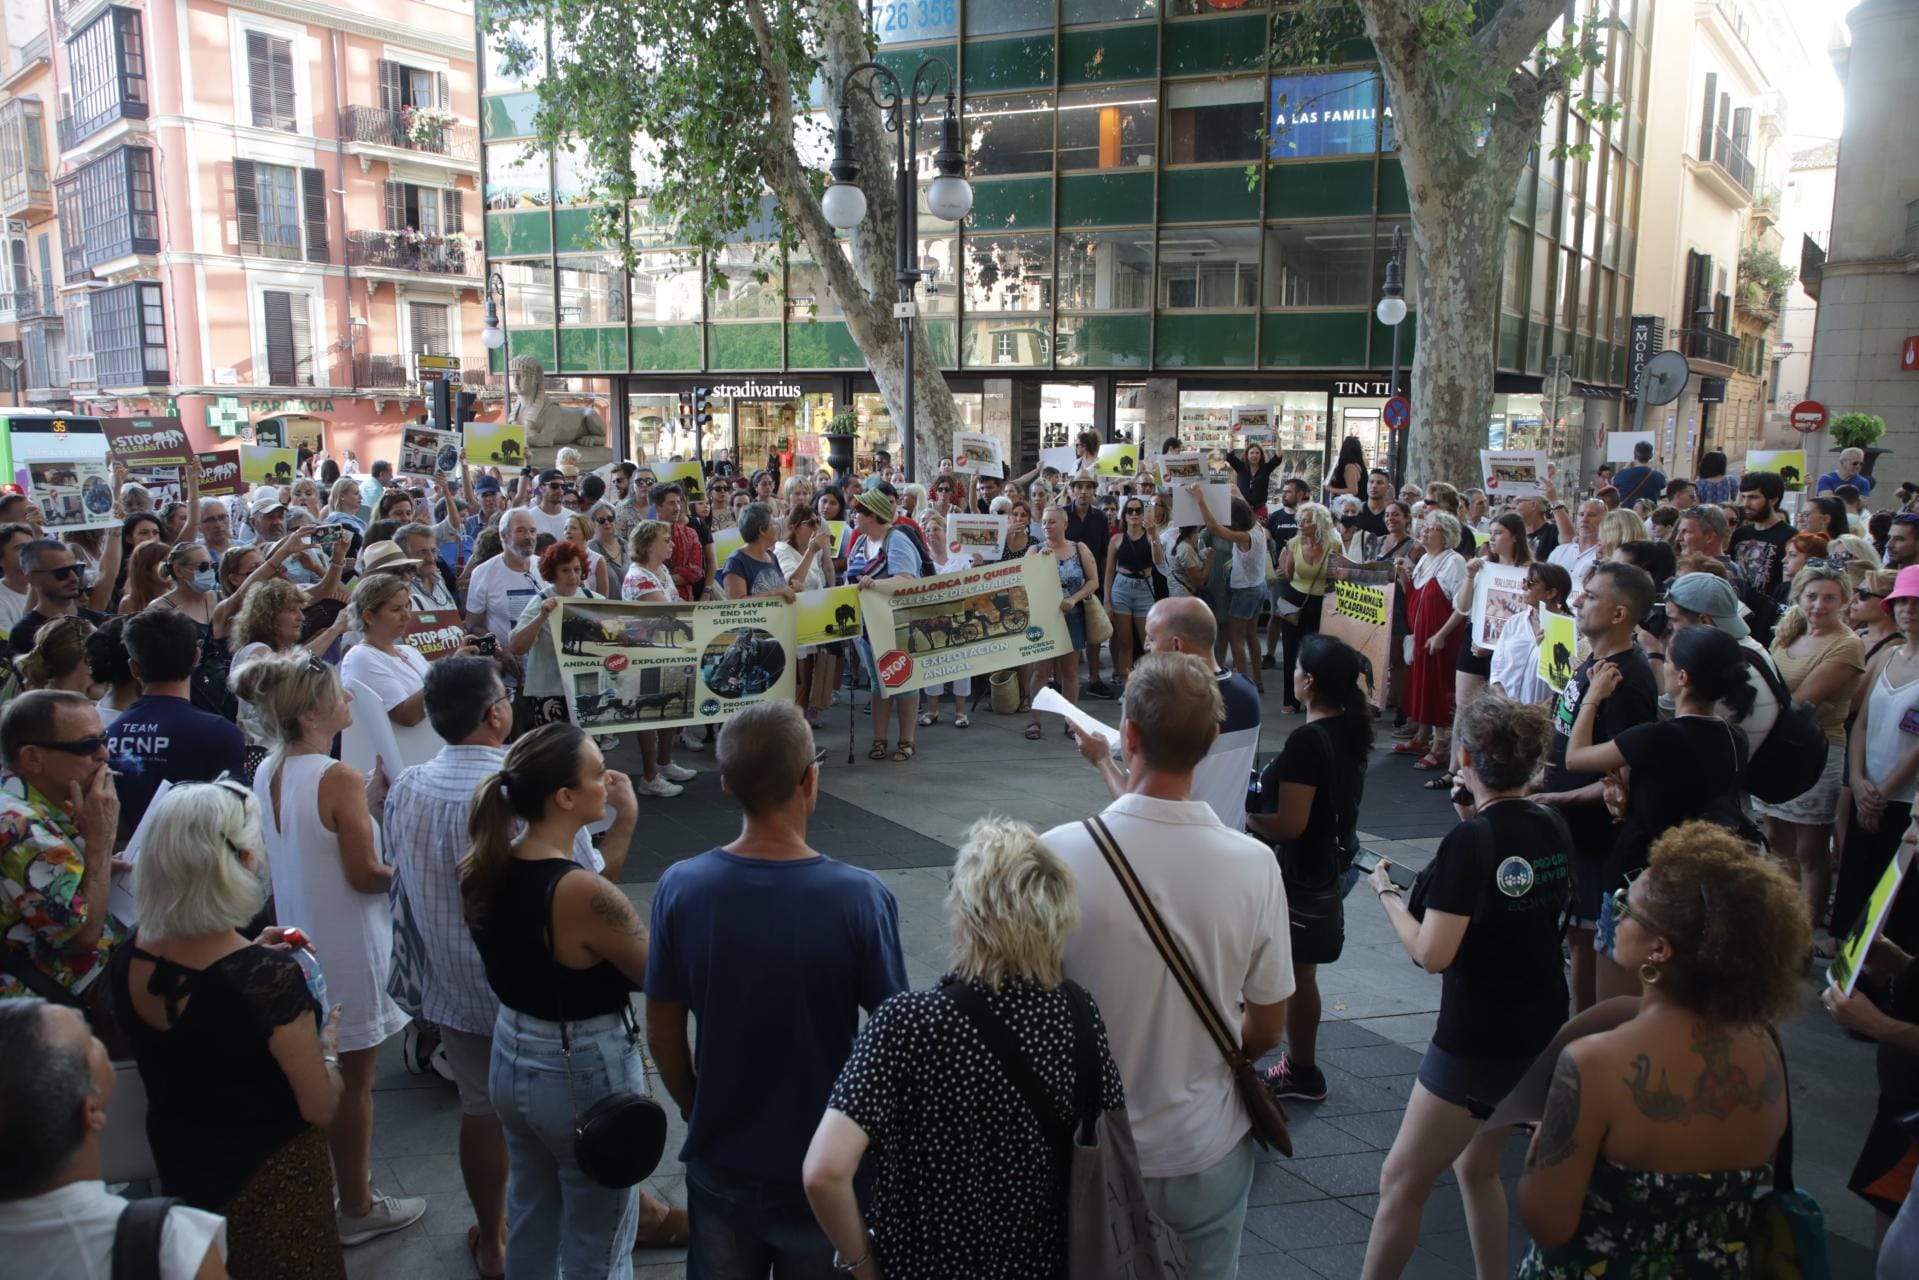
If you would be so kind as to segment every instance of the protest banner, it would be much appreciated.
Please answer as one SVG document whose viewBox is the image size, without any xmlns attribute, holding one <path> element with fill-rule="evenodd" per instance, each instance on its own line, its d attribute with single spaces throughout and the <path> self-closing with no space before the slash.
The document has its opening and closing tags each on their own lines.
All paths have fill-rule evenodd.
<svg viewBox="0 0 1919 1280">
<path fill-rule="evenodd" d="M 1178 527 L 1205 524 L 1201 504 L 1220 524 L 1230 524 L 1234 485 L 1222 483 L 1188 484 L 1171 486 L 1169 493 L 1171 501 L 1171 522 Z"/>
<path fill-rule="evenodd" d="M 985 433 L 955 431 L 953 435 L 955 457 L 953 469 L 956 474 L 970 474 L 1003 478 L 1005 470 L 997 439 Z"/>
<path fill-rule="evenodd" d="M 105 458 L 28 460 L 24 465 L 27 493 L 41 510 L 45 534 L 52 535 L 90 529 L 118 528 L 122 520 L 114 513 L 115 492 L 111 472 Z"/>
<path fill-rule="evenodd" d="M 294 449 L 241 444 L 240 449 L 241 477 L 250 484 L 282 486 L 290 485 L 294 479 L 298 453 Z"/>
<path fill-rule="evenodd" d="M 900 579 L 892 590 L 870 589 L 861 598 L 865 633 L 871 645 L 877 677 L 890 696 L 963 677 L 984 674 L 1070 653 L 1071 641 L 1062 606 L 1057 563 L 1048 555 L 1035 555 L 919 579 Z"/>
<path fill-rule="evenodd" d="M 505 422 L 476 422 L 468 422 L 463 429 L 464 453 L 469 465 L 518 468 L 527 465 L 526 433 L 523 425 Z"/>
<path fill-rule="evenodd" d="M 199 492 L 202 497 L 232 496 L 245 493 L 250 486 L 242 477 L 239 449 L 235 449 L 197 454 L 202 470 Z"/>
<path fill-rule="evenodd" d="M 1642 432 L 1610 431 L 1606 433 L 1606 448 L 1605 461 L 1613 463 L 1631 463 L 1634 459 L 1634 449 L 1637 444 L 1643 442 L 1656 451 L 1655 432 L 1649 431 Z"/>
<path fill-rule="evenodd" d="M 1485 563 L 1478 569 L 1475 579 L 1471 618 L 1472 626 L 1471 644 L 1489 650 L 1495 646 L 1508 620 L 1525 610 L 1525 582 L 1528 571 L 1523 567 Z"/>
<path fill-rule="evenodd" d="M 1779 475 L 1787 491 L 1799 491 L 1805 489 L 1806 473 L 1806 457 L 1803 449 L 1787 450 L 1748 450 L 1745 456 L 1744 472 L 1769 471 Z"/>
<path fill-rule="evenodd" d="M 1054 468 L 1062 477 L 1069 478 L 1078 468 L 1076 453 L 1074 448 L 1070 445 L 1058 447 L 1040 449 L 1040 460 L 1041 468 Z"/>
<path fill-rule="evenodd" d="M 1114 443 L 1101 445 L 1095 470 L 1101 475 L 1132 476 L 1139 470 L 1139 453 L 1137 445 L 1130 443 Z"/>
<path fill-rule="evenodd" d="M 802 647 L 840 642 L 858 635 L 861 629 L 861 593 L 857 585 L 844 585 L 799 593 L 795 607 L 796 616 L 796 643 Z"/>
<path fill-rule="evenodd" d="M 1914 849 L 1911 844 L 1902 842 L 1891 861 L 1882 873 L 1870 897 L 1865 911 L 1841 944 L 1828 970 L 1828 978 L 1848 996 L 1852 995 L 1872 943 L 1881 933 L 1911 867 Z"/>
<path fill-rule="evenodd" d="M 713 549 L 716 572 L 723 569 L 728 558 L 735 552 L 743 549 L 745 544 L 743 536 L 736 526 L 713 531 Z"/>
<path fill-rule="evenodd" d="M 5 426 L 0 431 L 0 479 L 16 484 L 24 492 L 30 487 L 26 464 L 33 461 L 96 460 L 106 464 L 109 453 L 107 439 L 97 418 L 35 415 L 15 416 L 0 408 L 0 420 Z"/>
<path fill-rule="evenodd" d="M 1497 501 L 1543 495 L 1545 483 L 1554 476 L 1554 469 L 1543 451 L 1483 451 L 1479 452 L 1484 489 Z"/>
<path fill-rule="evenodd" d="M 996 560 L 1004 553 L 1009 518 L 1005 515 L 975 515 L 956 512 L 947 518 L 948 553 L 953 555 L 972 554 L 979 560 Z"/>
<path fill-rule="evenodd" d="M 109 418 L 99 420 L 113 455 L 130 470 L 145 468 L 176 467 L 184 466 L 191 450 L 187 436 L 177 418 Z"/>
<path fill-rule="evenodd" d="M 1540 641 L 1536 672 L 1539 678 L 1555 691 L 1560 691 L 1572 680 L 1578 661 L 1578 644 L 1575 621 L 1572 615 L 1552 613 L 1543 603 L 1537 607 L 1540 626 Z"/>
<path fill-rule="evenodd" d="M 1388 690 L 1386 675 L 1389 669 L 1394 594 L 1397 587 L 1390 585 L 1372 585 L 1338 580 L 1321 620 L 1320 630 L 1349 644 L 1370 662 L 1373 674 L 1372 699 L 1376 707 L 1384 708 Z"/>
<path fill-rule="evenodd" d="M 422 427 L 408 427 L 403 430 L 397 469 L 401 474 L 429 478 L 458 471 L 460 464 L 460 438 L 458 433 Z"/>
<path fill-rule="evenodd" d="M 1163 454 L 1159 457 L 1159 469 L 1162 488 L 1170 493 L 1189 483 L 1204 483 L 1208 479 L 1209 469 L 1202 454 L 1198 452 L 1172 452 Z"/>
<path fill-rule="evenodd" d="M 685 492 L 688 503 L 706 501 L 704 478 L 700 464 L 696 462 L 669 462 L 655 464 L 652 468 L 655 478 L 655 489 L 668 483 L 678 484 Z"/>
<path fill-rule="evenodd" d="M 427 661 L 432 662 L 453 654 L 471 639 L 462 626 L 458 611 L 415 611 L 404 642 L 415 648 Z"/>
<path fill-rule="evenodd" d="M 171 502 L 185 500 L 185 486 L 181 468 L 163 468 L 134 469 L 128 472 L 128 479 L 146 488 L 153 499 L 157 509 Z"/>
<path fill-rule="evenodd" d="M 743 707 L 767 700 L 793 700 L 795 685 L 795 609 L 777 596 L 692 604 L 646 603 L 567 599 L 553 612 L 549 629 L 572 722 L 595 735 L 666 729 L 720 721 Z"/>
</svg>

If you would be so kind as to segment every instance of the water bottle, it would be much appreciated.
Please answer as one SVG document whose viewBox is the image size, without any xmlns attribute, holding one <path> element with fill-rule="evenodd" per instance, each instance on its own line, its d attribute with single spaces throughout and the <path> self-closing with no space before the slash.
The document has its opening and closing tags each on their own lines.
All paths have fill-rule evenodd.
<svg viewBox="0 0 1919 1280">
<path fill-rule="evenodd" d="M 295 927 L 284 930 L 283 939 L 291 949 L 290 954 L 300 966 L 310 994 L 317 1003 L 316 1021 L 323 1029 L 329 1009 L 327 986 L 323 970 L 305 935 Z"/>
</svg>

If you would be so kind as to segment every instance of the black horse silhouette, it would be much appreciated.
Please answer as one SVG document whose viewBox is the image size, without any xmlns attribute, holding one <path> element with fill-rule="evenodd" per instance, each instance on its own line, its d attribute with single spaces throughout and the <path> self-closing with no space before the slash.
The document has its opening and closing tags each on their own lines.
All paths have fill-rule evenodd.
<svg viewBox="0 0 1919 1280">
<path fill-rule="evenodd" d="M 1798 468 L 1789 465 L 1780 467 L 1778 473 L 1784 485 L 1789 488 L 1799 485 L 1802 480 L 1802 474 Z"/>
<path fill-rule="evenodd" d="M 1553 647 L 1551 670 L 1559 679 L 1562 683 L 1571 677 L 1573 664 L 1572 660 L 1573 656 L 1563 644 L 1555 643 Z"/>
<path fill-rule="evenodd" d="M 858 616 L 858 610 L 851 604 L 843 604 L 836 610 L 833 628 L 829 630 L 844 632 L 854 629 Z"/>
</svg>

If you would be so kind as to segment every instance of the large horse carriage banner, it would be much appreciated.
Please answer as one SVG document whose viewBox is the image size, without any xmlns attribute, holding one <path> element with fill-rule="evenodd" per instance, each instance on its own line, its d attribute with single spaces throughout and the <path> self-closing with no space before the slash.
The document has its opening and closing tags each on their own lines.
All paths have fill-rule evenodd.
<svg viewBox="0 0 1919 1280">
<path fill-rule="evenodd" d="M 895 579 L 891 592 L 877 587 L 860 593 L 864 624 L 877 677 L 889 694 L 908 692 L 962 677 L 981 675 L 1066 654 L 1071 651 L 1056 562 L 1050 555 L 1036 555 L 919 579 Z"/>
<path fill-rule="evenodd" d="M 573 723 L 594 735 L 672 728 L 723 720 L 743 707 L 769 699 L 795 698 L 795 610 L 778 596 L 694 604 L 638 603 L 569 599 L 551 615 L 550 635 Z"/>
</svg>

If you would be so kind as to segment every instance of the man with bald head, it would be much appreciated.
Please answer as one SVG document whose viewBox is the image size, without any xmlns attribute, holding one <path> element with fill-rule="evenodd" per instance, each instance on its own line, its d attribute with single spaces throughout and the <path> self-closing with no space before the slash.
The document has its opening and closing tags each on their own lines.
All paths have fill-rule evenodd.
<svg viewBox="0 0 1919 1280">
<path fill-rule="evenodd" d="M 1201 658 L 1216 675 L 1225 713 L 1216 740 L 1194 771 L 1191 798 L 1208 804 L 1225 826 L 1234 831 L 1244 830 L 1247 784 L 1257 753 L 1262 716 L 1260 699 L 1249 679 L 1219 667 L 1214 657 L 1217 625 L 1210 607 L 1199 597 L 1171 597 L 1153 604 L 1145 623 L 1144 648 L 1149 652 L 1180 652 Z M 1100 770 L 1116 800 L 1125 791 L 1126 777 L 1104 740 L 1081 738 L 1082 753 Z"/>
</svg>

